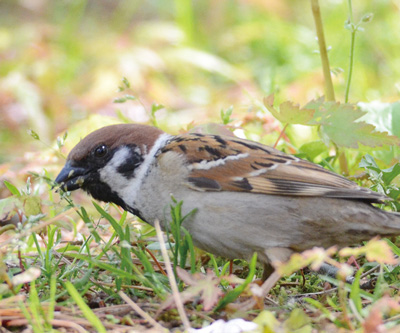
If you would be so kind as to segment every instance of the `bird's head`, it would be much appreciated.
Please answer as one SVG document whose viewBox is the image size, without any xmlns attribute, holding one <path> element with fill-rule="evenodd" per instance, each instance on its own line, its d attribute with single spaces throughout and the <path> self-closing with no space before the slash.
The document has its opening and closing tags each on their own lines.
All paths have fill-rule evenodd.
<svg viewBox="0 0 400 333">
<path fill-rule="evenodd" d="M 139 172 L 146 164 L 150 163 L 150 157 L 154 156 L 158 139 L 166 135 L 164 132 L 154 127 L 135 124 L 119 124 L 104 127 L 93 132 L 80 141 L 70 152 L 64 167 L 56 178 L 56 182 L 66 191 L 73 191 L 80 188 L 86 191 L 96 199 L 107 202 L 113 202 L 127 209 L 128 203 L 121 193 L 124 188 L 138 182 Z"/>
</svg>

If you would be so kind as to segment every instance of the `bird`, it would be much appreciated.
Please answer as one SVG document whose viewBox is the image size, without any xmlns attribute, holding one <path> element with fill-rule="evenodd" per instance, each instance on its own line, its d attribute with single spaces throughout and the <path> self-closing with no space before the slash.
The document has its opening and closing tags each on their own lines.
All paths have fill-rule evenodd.
<svg viewBox="0 0 400 333">
<path fill-rule="evenodd" d="M 194 245 L 203 250 L 228 259 L 250 259 L 256 251 L 259 260 L 264 266 L 264 278 L 270 289 L 280 278 L 276 270 L 276 262 L 286 262 L 292 254 L 316 247 L 328 248 L 332 246 L 342 247 L 359 243 L 377 236 L 388 237 L 400 234 L 400 214 L 382 210 L 372 205 L 390 199 L 385 195 L 360 186 L 344 177 L 328 170 L 319 165 L 259 143 L 235 137 L 197 133 L 170 135 L 156 127 L 133 123 L 111 125 L 99 129 L 84 137 L 69 153 L 65 164 L 55 181 L 65 191 L 84 190 L 97 200 L 114 203 L 153 226 L 157 219 L 163 227 L 168 228 L 172 197 L 182 202 L 182 216 L 191 212 L 182 224 L 191 235 Z"/>
</svg>

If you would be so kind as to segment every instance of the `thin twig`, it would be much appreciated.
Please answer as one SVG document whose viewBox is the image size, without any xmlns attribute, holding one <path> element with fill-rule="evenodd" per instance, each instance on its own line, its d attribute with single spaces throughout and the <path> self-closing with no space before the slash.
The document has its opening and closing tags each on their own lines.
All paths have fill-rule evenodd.
<svg viewBox="0 0 400 333">
<path fill-rule="evenodd" d="M 84 333 L 89 332 L 80 325 L 74 322 L 66 320 L 53 319 L 51 322 L 51 325 L 57 327 L 68 327 L 77 330 L 78 332 L 82 332 Z"/>
<path fill-rule="evenodd" d="M 273 146 L 273 148 L 276 148 L 277 144 L 278 146 L 279 141 L 282 137 L 284 135 L 285 131 L 289 124 L 287 123 L 283 128 L 280 133 L 278 138 Z"/>
<path fill-rule="evenodd" d="M 361 279 L 367 276 L 373 272 L 379 269 L 380 267 L 379 263 L 378 265 L 377 265 L 369 270 L 363 273 L 360 277 L 360 279 Z"/>
<path fill-rule="evenodd" d="M 78 314 L 81 315 L 81 312 L 72 311 L 73 314 L 56 313 L 55 314 L 55 318 L 62 320 L 67 320 L 71 322 L 74 322 L 82 326 L 90 327 L 91 325 L 89 321 L 83 318 L 79 317 L 77 317 Z M 129 331 L 130 328 L 123 325 L 109 323 L 108 321 L 104 320 L 104 316 L 102 315 L 103 316 L 99 317 L 102 321 L 103 326 L 109 331 L 116 332 L 122 332 Z"/>
<path fill-rule="evenodd" d="M 154 327 L 163 332 L 168 332 L 168 330 L 161 325 L 156 321 L 147 313 L 144 311 L 132 300 L 124 293 L 121 291 L 117 292 L 121 298 L 135 311 L 143 318 Z"/>
<path fill-rule="evenodd" d="M 308 297 L 312 296 L 321 295 L 327 294 L 332 292 L 337 291 L 338 287 L 335 287 L 330 289 L 318 292 L 311 293 L 299 294 L 290 296 L 293 297 Z"/>
<path fill-rule="evenodd" d="M 149 249 L 145 248 L 146 252 L 151 256 L 154 262 L 157 266 L 162 274 L 165 276 L 167 276 L 166 272 L 164 270 L 158 261 L 153 254 Z"/>
<path fill-rule="evenodd" d="M 153 289 L 148 287 L 132 285 L 127 285 L 123 284 L 122 283 L 121 288 L 132 289 L 141 290 L 151 292 L 153 292 Z M 92 280 L 91 278 L 91 282 L 95 284 L 110 287 L 116 287 L 116 283 L 111 283 L 101 282 L 96 280 Z"/>
<path fill-rule="evenodd" d="M 79 332 L 82 333 L 87 333 L 88 331 L 78 324 L 74 323 L 74 322 L 62 320 L 57 320 L 55 319 L 50 322 L 52 326 L 59 327 L 66 327 L 74 329 Z M 30 322 L 26 319 L 21 319 L 16 319 L 10 320 L 6 323 L 8 327 L 19 326 L 24 326 L 30 324 Z"/>
<path fill-rule="evenodd" d="M 191 329 L 190 323 L 186 315 L 182 301 L 180 297 L 175 276 L 173 272 L 171 264 L 163 237 L 159 221 L 157 219 L 154 225 L 159 243 L 160 243 L 160 247 L 163 258 L 165 262 L 165 266 L 170 283 L 173 296 L 178 311 L 186 331 L 190 331 Z"/>
<path fill-rule="evenodd" d="M 70 321 L 85 327 L 90 327 L 91 325 L 89 321 L 83 318 L 79 317 L 76 316 L 78 315 L 82 315 L 80 311 L 76 312 L 77 311 L 72 311 L 73 314 L 55 313 L 55 318 L 57 319 Z M 105 320 L 103 315 L 102 317 L 98 317 L 101 319 L 104 326 L 107 330 L 107 331 L 118 332 L 124 332 L 129 331 L 130 328 L 124 325 L 118 324 L 113 324 Z"/>
<path fill-rule="evenodd" d="M 279 305 L 280 304 L 271 298 L 267 296 L 266 295 L 265 300 L 274 306 L 278 307 Z"/>
</svg>

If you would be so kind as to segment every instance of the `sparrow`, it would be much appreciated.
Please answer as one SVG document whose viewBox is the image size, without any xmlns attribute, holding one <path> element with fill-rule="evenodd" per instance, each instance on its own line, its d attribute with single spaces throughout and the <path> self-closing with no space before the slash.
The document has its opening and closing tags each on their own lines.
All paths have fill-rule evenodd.
<svg viewBox="0 0 400 333">
<path fill-rule="evenodd" d="M 179 201 L 183 200 L 182 211 L 183 216 L 194 211 L 182 224 L 191 234 L 195 246 L 213 254 L 231 259 L 250 259 L 255 251 L 259 260 L 264 266 L 264 279 L 273 274 L 275 262 L 286 262 L 291 254 L 315 247 L 348 246 L 378 236 L 388 237 L 400 234 L 400 214 L 381 210 L 371 205 L 390 199 L 384 195 L 359 186 L 355 183 L 318 165 L 256 142 L 228 136 L 193 133 L 172 136 L 155 127 L 136 124 L 116 124 L 98 129 L 81 140 L 70 152 L 65 165 L 56 179 L 64 191 L 84 190 L 97 200 L 115 203 L 150 224 L 157 220 L 168 229 L 172 196 Z M 277 282 L 277 274 L 270 282 Z"/>
</svg>

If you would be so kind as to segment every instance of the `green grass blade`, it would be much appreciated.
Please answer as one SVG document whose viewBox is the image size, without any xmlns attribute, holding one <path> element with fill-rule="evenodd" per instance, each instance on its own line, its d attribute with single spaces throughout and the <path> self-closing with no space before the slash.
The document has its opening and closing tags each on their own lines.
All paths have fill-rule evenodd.
<svg viewBox="0 0 400 333">
<path fill-rule="evenodd" d="M 93 312 L 85 302 L 79 293 L 75 288 L 71 282 L 67 281 L 66 280 L 65 285 L 65 286 L 68 291 L 68 292 L 80 309 L 87 320 L 90 322 L 97 332 L 104 333 L 106 333 L 106 330 L 100 320 Z"/>
<path fill-rule="evenodd" d="M 33 281 L 30 286 L 29 303 L 29 307 L 31 311 L 33 318 L 33 331 L 36 332 L 45 332 L 44 328 L 42 324 L 43 323 L 42 316 L 42 310 L 40 304 L 40 302 L 35 283 L 35 281 Z"/>
<path fill-rule="evenodd" d="M 191 272 L 193 275 L 196 271 L 196 260 L 194 247 L 192 238 L 189 232 L 183 227 L 182 226 L 182 230 L 185 235 L 185 237 L 190 253 L 190 260 Z"/>
<path fill-rule="evenodd" d="M 214 312 L 216 312 L 223 308 L 230 303 L 237 299 L 247 286 L 247 285 L 251 283 L 255 274 L 257 261 L 257 253 L 255 252 L 250 262 L 249 269 L 249 273 L 243 284 L 242 284 L 231 291 L 228 292 L 219 302 L 213 311 Z"/>
<path fill-rule="evenodd" d="M 353 301 L 357 311 L 359 312 L 357 313 L 361 313 L 362 309 L 362 302 L 360 294 L 360 280 L 363 269 L 359 269 L 356 274 L 355 277 L 355 278 L 351 286 L 350 295 L 350 299 Z"/>
<path fill-rule="evenodd" d="M 51 323 L 54 318 L 54 313 L 56 301 L 56 285 L 57 287 L 56 279 L 55 275 L 52 275 L 50 280 L 50 284 L 49 301 L 47 312 L 47 322 L 50 323 Z"/>
<path fill-rule="evenodd" d="M 102 216 L 108 220 L 118 235 L 121 241 L 122 240 L 124 239 L 124 232 L 122 228 L 118 222 L 108 213 L 101 207 L 95 202 L 93 200 L 93 204 L 96 209 Z"/>
</svg>

